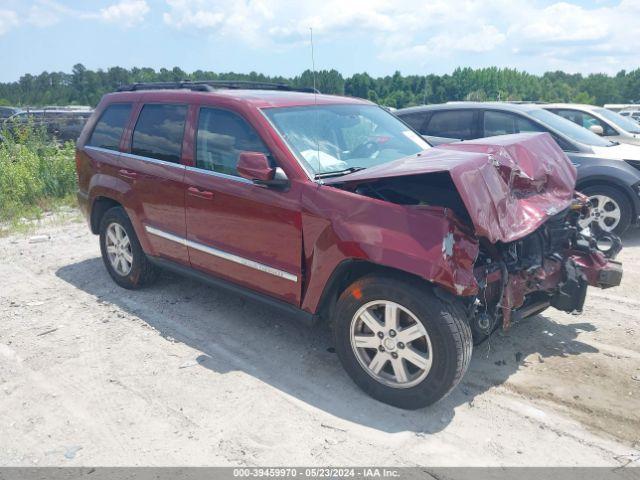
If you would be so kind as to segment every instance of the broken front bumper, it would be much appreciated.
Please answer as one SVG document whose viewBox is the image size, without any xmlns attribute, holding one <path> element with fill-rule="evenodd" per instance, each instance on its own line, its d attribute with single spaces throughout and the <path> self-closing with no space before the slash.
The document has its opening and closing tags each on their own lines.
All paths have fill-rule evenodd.
<svg viewBox="0 0 640 480">
<path fill-rule="evenodd" d="M 620 262 L 606 258 L 598 252 L 595 252 L 590 255 L 579 254 L 570 256 L 573 261 L 585 275 L 589 285 L 604 289 L 620 285 L 623 273 L 622 265 Z"/>
</svg>

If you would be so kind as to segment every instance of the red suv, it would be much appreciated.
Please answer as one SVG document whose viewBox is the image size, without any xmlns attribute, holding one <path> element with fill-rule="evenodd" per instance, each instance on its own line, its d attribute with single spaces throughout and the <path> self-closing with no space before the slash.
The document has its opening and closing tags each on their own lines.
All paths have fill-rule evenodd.
<svg viewBox="0 0 640 480">
<path fill-rule="evenodd" d="M 539 313 L 549 306 L 569 312 L 581 311 L 588 285 L 606 288 L 621 283 L 621 265 L 612 259 L 619 249 L 619 240 L 609 233 L 580 231 L 577 221 L 590 213 L 583 197 L 574 193 L 576 170 L 548 134 L 526 134 L 496 137 L 433 148 L 403 122 L 378 106 L 364 100 L 296 91 L 281 85 L 203 82 L 135 84 L 105 96 L 86 125 L 77 144 L 79 200 L 93 233 L 98 234 L 105 266 L 114 281 L 124 288 L 136 288 L 153 281 L 159 266 L 188 274 L 293 312 L 306 321 L 329 320 L 335 333 L 335 348 L 349 376 L 374 398 L 404 408 L 419 408 L 439 400 L 457 385 L 469 365 L 473 345 L 512 321 Z"/>
</svg>

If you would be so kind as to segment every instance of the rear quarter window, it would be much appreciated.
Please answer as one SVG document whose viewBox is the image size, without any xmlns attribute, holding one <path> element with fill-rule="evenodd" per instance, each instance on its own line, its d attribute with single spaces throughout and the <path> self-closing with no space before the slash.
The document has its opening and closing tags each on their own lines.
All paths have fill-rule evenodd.
<svg viewBox="0 0 640 480">
<path fill-rule="evenodd" d="M 141 109 L 133 134 L 131 153 L 137 155 L 175 163 L 180 163 L 182 143 L 187 110 L 187 106 L 183 105 L 153 104 L 147 104 Z"/>
<path fill-rule="evenodd" d="M 89 140 L 88 145 L 114 150 L 118 150 L 122 134 L 127 123 L 131 112 L 132 104 L 112 104 L 106 108 L 100 117 L 95 127 Z"/>
</svg>

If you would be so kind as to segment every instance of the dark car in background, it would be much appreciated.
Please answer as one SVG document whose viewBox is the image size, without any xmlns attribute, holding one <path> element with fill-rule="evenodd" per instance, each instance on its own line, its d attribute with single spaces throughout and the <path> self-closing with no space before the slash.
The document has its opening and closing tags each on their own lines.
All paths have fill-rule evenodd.
<svg viewBox="0 0 640 480">
<path fill-rule="evenodd" d="M 596 134 L 534 104 L 519 104 L 496 102 L 453 102 L 444 104 L 420 106 L 399 110 L 394 113 L 434 145 L 508 134 L 531 132 L 546 132 L 550 134 L 578 169 L 577 189 L 589 197 L 592 207 L 591 217 L 583 221 L 582 227 L 594 222 L 604 231 L 620 234 L 630 226 L 638 224 L 640 213 L 640 148 L 629 145 L 621 145 L 600 137 Z"/>
<path fill-rule="evenodd" d="M 75 141 L 79 136 L 87 120 L 94 111 L 89 107 L 45 107 L 43 108 L 30 108 L 18 111 L 3 120 L 3 127 L 10 131 L 14 130 L 22 125 L 29 123 L 37 128 L 44 127 L 49 135 L 62 142 L 70 141 Z"/>
<path fill-rule="evenodd" d="M 1 121 L 21 112 L 22 111 L 20 108 L 8 106 L 0 106 L 0 121 Z"/>
</svg>

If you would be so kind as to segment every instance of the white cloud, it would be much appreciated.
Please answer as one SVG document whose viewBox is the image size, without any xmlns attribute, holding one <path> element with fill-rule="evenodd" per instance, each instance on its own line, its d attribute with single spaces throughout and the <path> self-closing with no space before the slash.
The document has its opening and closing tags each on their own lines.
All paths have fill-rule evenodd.
<svg viewBox="0 0 640 480">
<path fill-rule="evenodd" d="M 37 27 L 45 27 L 53 25 L 60 21 L 60 17 L 54 9 L 40 5 L 33 5 L 29 10 L 27 18 L 28 23 Z"/>
<path fill-rule="evenodd" d="M 517 23 L 509 30 L 513 33 L 519 33 L 525 40 L 530 42 L 553 43 L 592 41 L 605 38 L 611 29 L 607 23 L 603 22 L 598 10 L 587 10 L 579 6 L 561 2 L 549 6 L 543 9 L 530 11 L 531 16 L 527 15 L 523 21 Z"/>
<path fill-rule="evenodd" d="M 18 16 L 16 12 L 11 10 L 6 10 L 2 9 L 4 10 L 0 10 L 0 36 L 6 33 L 13 28 L 18 25 L 19 21 L 18 20 Z"/>
<path fill-rule="evenodd" d="M 109 6 L 100 10 L 100 18 L 106 22 L 115 23 L 128 27 L 130 27 L 140 23 L 144 20 L 145 15 L 149 12 L 150 8 L 145 0 L 121 0 L 120 2 Z"/>
<path fill-rule="evenodd" d="M 308 42 L 309 27 L 313 27 L 314 35 L 318 42 L 345 42 L 345 49 L 354 38 L 377 46 L 378 59 L 389 63 L 414 58 L 417 64 L 427 67 L 435 60 L 460 57 L 473 60 L 473 55 L 493 55 L 494 59 L 515 59 L 515 65 L 524 68 L 535 62 L 572 71 L 583 68 L 591 61 L 590 71 L 601 66 L 603 71 L 610 72 L 622 67 L 628 56 L 635 55 L 640 38 L 637 22 L 640 17 L 640 0 L 621 0 L 614 5 L 597 2 L 589 6 L 566 0 L 543 6 L 527 0 L 400 0 L 304 0 L 166 0 L 165 24 L 178 29 L 196 29 L 201 32 L 229 37 L 259 49 L 287 48 Z M 513 61 L 505 60 L 505 64 L 514 65 Z"/>
</svg>

